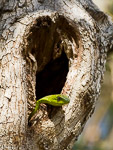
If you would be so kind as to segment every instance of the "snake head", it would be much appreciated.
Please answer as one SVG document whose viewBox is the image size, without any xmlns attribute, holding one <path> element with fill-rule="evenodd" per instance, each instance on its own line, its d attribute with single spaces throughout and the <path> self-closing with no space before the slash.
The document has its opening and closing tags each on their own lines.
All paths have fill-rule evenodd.
<svg viewBox="0 0 113 150">
<path fill-rule="evenodd" d="M 57 102 L 62 102 L 60 103 L 66 104 L 70 102 L 70 100 L 67 96 L 59 94 L 57 96 Z"/>
<path fill-rule="evenodd" d="M 51 95 L 44 97 L 44 99 L 43 103 L 45 103 L 55 106 L 61 106 L 70 102 L 70 100 L 67 96 L 60 94 L 54 94 L 56 95 Z"/>
</svg>

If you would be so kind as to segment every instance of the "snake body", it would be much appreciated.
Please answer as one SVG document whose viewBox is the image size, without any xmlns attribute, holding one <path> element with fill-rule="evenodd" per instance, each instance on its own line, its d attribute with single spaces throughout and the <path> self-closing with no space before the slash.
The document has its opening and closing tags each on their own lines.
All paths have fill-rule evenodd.
<svg viewBox="0 0 113 150">
<path fill-rule="evenodd" d="M 66 96 L 61 94 L 54 94 L 56 95 L 52 95 L 46 96 L 36 101 L 36 105 L 34 110 L 33 110 L 29 116 L 28 121 L 30 121 L 30 120 L 35 113 L 36 113 L 39 108 L 39 105 L 42 103 L 48 104 L 54 106 L 61 106 L 65 104 L 69 103 L 70 99 Z"/>
</svg>

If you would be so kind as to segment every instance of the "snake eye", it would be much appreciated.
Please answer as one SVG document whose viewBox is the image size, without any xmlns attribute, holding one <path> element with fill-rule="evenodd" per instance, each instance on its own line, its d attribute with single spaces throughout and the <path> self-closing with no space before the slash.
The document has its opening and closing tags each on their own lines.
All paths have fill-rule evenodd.
<svg viewBox="0 0 113 150">
<path fill-rule="evenodd" d="M 58 96 L 57 99 L 57 101 L 60 101 L 62 98 Z"/>
</svg>

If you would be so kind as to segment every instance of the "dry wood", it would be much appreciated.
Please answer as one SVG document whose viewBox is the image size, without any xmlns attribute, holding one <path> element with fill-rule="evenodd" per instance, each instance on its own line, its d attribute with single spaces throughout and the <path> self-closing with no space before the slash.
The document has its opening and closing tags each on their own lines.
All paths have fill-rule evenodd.
<svg viewBox="0 0 113 150">
<path fill-rule="evenodd" d="M 91 0 L 25 0 L 16 1 L 12 0 L 2 0 L 0 3 L 0 150 L 59 150 L 71 150 L 74 143 L 82 131 L 86 122 L 93 112 L 95 107 L 95 103 L 100 93 L 101 82 L 104 74 L 107 52 L 113 48 L 113 24 L 109 17 L 101 11 L 93 4 Z M 55 108 L 48 106 L 42 105 L 39 111 L 32 121 L 30 126 L 28 126 L 28 116 L 35 106 L 35 99 L 50 94 L 60 93 L 60 92 L 68 96 L 71 100 L 69 104 L 64 106 L 61 108 Z"/>
</svg>

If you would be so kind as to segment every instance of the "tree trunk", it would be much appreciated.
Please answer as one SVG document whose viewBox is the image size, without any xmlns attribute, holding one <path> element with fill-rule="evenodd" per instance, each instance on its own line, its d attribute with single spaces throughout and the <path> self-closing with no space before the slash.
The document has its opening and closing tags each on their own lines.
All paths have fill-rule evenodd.
<svg viewBox="0 0 113 150">
<path fill-rule="evenodd" d="M 100 91 L 100 84 L 103 77 L 107 53 L 113 46 L 113 24 L 110 20 L 109 17 L 102 12 L 93 4 L 91 0 L 32 0 L 21 1 L 5 0 L 0 2 L 0 150 L 46 150 L 65 150 L 63 149 L 71 150 L 74 142 L 75 142 L 82 131 L 86 122 L 93 112 L 95 102 L 98 98 Z M 35 100 L 47 95 L 61 93 L 68 96 L 70 99 L 70 103 L 62 107 L 58 107 L 48 106 L 44 104 L 40 106 L 39 110 L 32 120 L 30 125 L 28 125 L 28 116 L 35 106 Z"/>
</svg>

